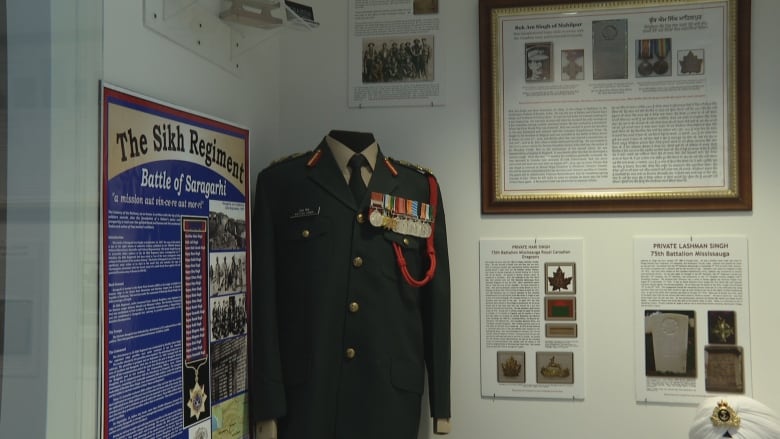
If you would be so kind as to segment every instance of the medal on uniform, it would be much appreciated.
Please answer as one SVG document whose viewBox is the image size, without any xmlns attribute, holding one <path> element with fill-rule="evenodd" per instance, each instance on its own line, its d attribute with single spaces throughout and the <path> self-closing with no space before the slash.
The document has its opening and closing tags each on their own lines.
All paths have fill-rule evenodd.
<svg viewBox="0 0 780 439">
<path fill-rule="evenodd" d="M 669 67 L 668 63 L 666 59 L 671 41 L 667 38 L 663 39 L 652 40 L 653 44 L 654 52 L 658 59 L 653 66 L 653 71 L 658 75 L 665 75 L 668 71 Z"/>
<path fill-rule="evenodd" d="M 649 61 L 652 56 L 651 45 L 651 40 L 639 40 L 639 57 L 641 60 L 637 68 L 637 72 L 642 76 L 647 76 L 651 74 L 653 70 L 653 66 Z"/>
<path fill-rule="evenodd" d="M 406 212 L 406 199 L 400 197 L 396 197 L 394 204 L 394 208 L 392 213 L 394 221 L 392 226 L 392 230 L 397 233 L 401 234 L 405 234 L 403 230 L 404 228 L 404 220 Z"/>
<path fill-rule="evenodd" d="M 375 227 L 381 227 L 383 219 L 382 209 L 383 203 L 383 198 L 381 193 L 373 192 L 372 191 L 370 200 L 369 217 L 369 223 Z"/>
<path fill-rule="evenodd" d="M 372 226 L 392 231 L 399 234 L 425 238 L 431 235 L 433 219 L 432 208 L 429 204 L 392 195 L 372 192 L 369 210 L 369 222 Z"/>
</svg>

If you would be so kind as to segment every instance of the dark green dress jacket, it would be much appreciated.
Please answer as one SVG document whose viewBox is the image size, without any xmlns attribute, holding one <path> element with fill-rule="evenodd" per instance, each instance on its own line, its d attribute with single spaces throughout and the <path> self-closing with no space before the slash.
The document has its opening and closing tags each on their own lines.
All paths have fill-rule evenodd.
<svg viewBox="0 0 780 439">
<path fill-rule="evenodd" d="M 432 282 L 415 289 L 403 279 L 391 243 L 400 244 L 412 277 L 422 280 L 429 265 L 425 239 L 372 226 L 367 218 L 371 191 L 430 203 L 430 187 L 426 171 L 384 158 L 380 150 L 365 197 L 357 204 L 324 140 L 315 151 L 271 165 L 258 175 L 252 224 L 252 255 L 253 259 L 251 393 L 253 421 L 277 419 L 280 439 L 417 439 L 426 368 L 432 418 L 450 418 L 450 284 L 444 212 L 439 191 L 434 231 L 437 266 Z"/>
</svg>

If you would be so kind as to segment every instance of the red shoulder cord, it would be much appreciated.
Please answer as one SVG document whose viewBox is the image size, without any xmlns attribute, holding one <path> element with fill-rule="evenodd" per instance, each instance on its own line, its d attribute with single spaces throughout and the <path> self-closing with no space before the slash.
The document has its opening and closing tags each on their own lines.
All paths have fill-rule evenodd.
<svg viewBox="0 0 780 439">
<path fill-rule="evenodd" d="M 437 264 L 434 243 L 434 235 L 436 214 L 438 198 L 438 186 L 436 180 L 432 175 L 428 175 L 430 190 L 430 203 L 432 212 L 432 216 L 434 223 L 431 224 L 431 232 L 426 242 L 427 253 L 430 261 L 429 267 L 423 279 L 419 280 L 414 279 L 410 274 L 407 267 L 407 263 L 399 244 L 393 241 L 393 246 L 396 256 L 397 262 L 403 276 L 407 283 L 414 287 L 421 287 L 427 284 L 433 279 Z"/>
</svg>

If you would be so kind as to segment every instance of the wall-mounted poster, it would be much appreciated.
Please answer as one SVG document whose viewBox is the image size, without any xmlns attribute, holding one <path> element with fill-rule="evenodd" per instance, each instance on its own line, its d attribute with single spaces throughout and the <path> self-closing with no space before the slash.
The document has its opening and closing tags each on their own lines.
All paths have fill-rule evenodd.
<svg viewBox="0 0 780 439">
<path fill-rule="evenodd" d="M 391 2 L 384 0 L 349 0 L 348 75 L 348 105 L 353 108 L 415 106 L 440 106 L 446 104 L 445 55 L 446 41 L 441 32 L 441 24 L 445 21 L 441 13 L 438 0 L 404 0 Z"/>
<path fill-rule="evenodd" d="M 548 239 L 480 239 L 481 392 L 483 397 L 584 400 L 585 396 L 585 353 L 584 310 L 585 290 L 583 280 L 583 240 L 579 238 L 552 238 Z"/>
<path fill-rule="evenodd" d="M 638 236 L 634 238 L 636 372 L 635 377 L 636 401 L 648 402 L 697 404 L 705 397 L 727 393 L 751 395 L 752 389 L 750 343 L 749 269 L 747 239 L 743 236 Z"/>
<path fill-rule="evenodd" d="M 248 129 L 153 100 L 107 85 L 102 86 L 101 311 L 101 437 L 114 439 L 140 437 L 240 439 L 249 437 L 247 370 L 250 280 L 249 276 Z"/>
</svg>

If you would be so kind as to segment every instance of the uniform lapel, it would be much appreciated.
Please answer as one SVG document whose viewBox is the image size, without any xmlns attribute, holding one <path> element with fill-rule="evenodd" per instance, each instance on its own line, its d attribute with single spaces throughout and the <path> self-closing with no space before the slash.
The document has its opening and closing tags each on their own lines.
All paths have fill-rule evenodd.
<svg viewBox="0 0 780 439">
<path fill-rule="evenodd" d="M 366 197 L 370 197 L 370 192 L 376 192 L 384 194 L 390 194 L 397 186 L 397 180 L 390 172 L 385 162 L 385 158 L 380 150 L 377 154 L 376 164 L 366 192 Z"/>
<path fill-rule="evenodd" d="M 318 147 L 322 152 L 322 157 L 310 168 L 309 177 L 334 197 L 347 206 L 357 211 L 360 207 L 356 203 L 352 194 L 327 144 L 324 140 Z M 397 187 L 397 180 L 390 172 L 385 162 L 385 157 L 379 149 L 371 179 L 364 196 L 363 201 L 367 200 L 372 192 L 387 194 L 391 193 Z"/>
<path fill-rule="evenodd" d="M 309 168 L 309 178 L 313 180 L 327 192 L 344 204 L 349 207 L 356 210 L 357 208 L 354 198 L 329 148 L 324 140 L 320 144 L 317 149 L 322 151 L 322 157 L 314 164 Z"/>
</svg>

